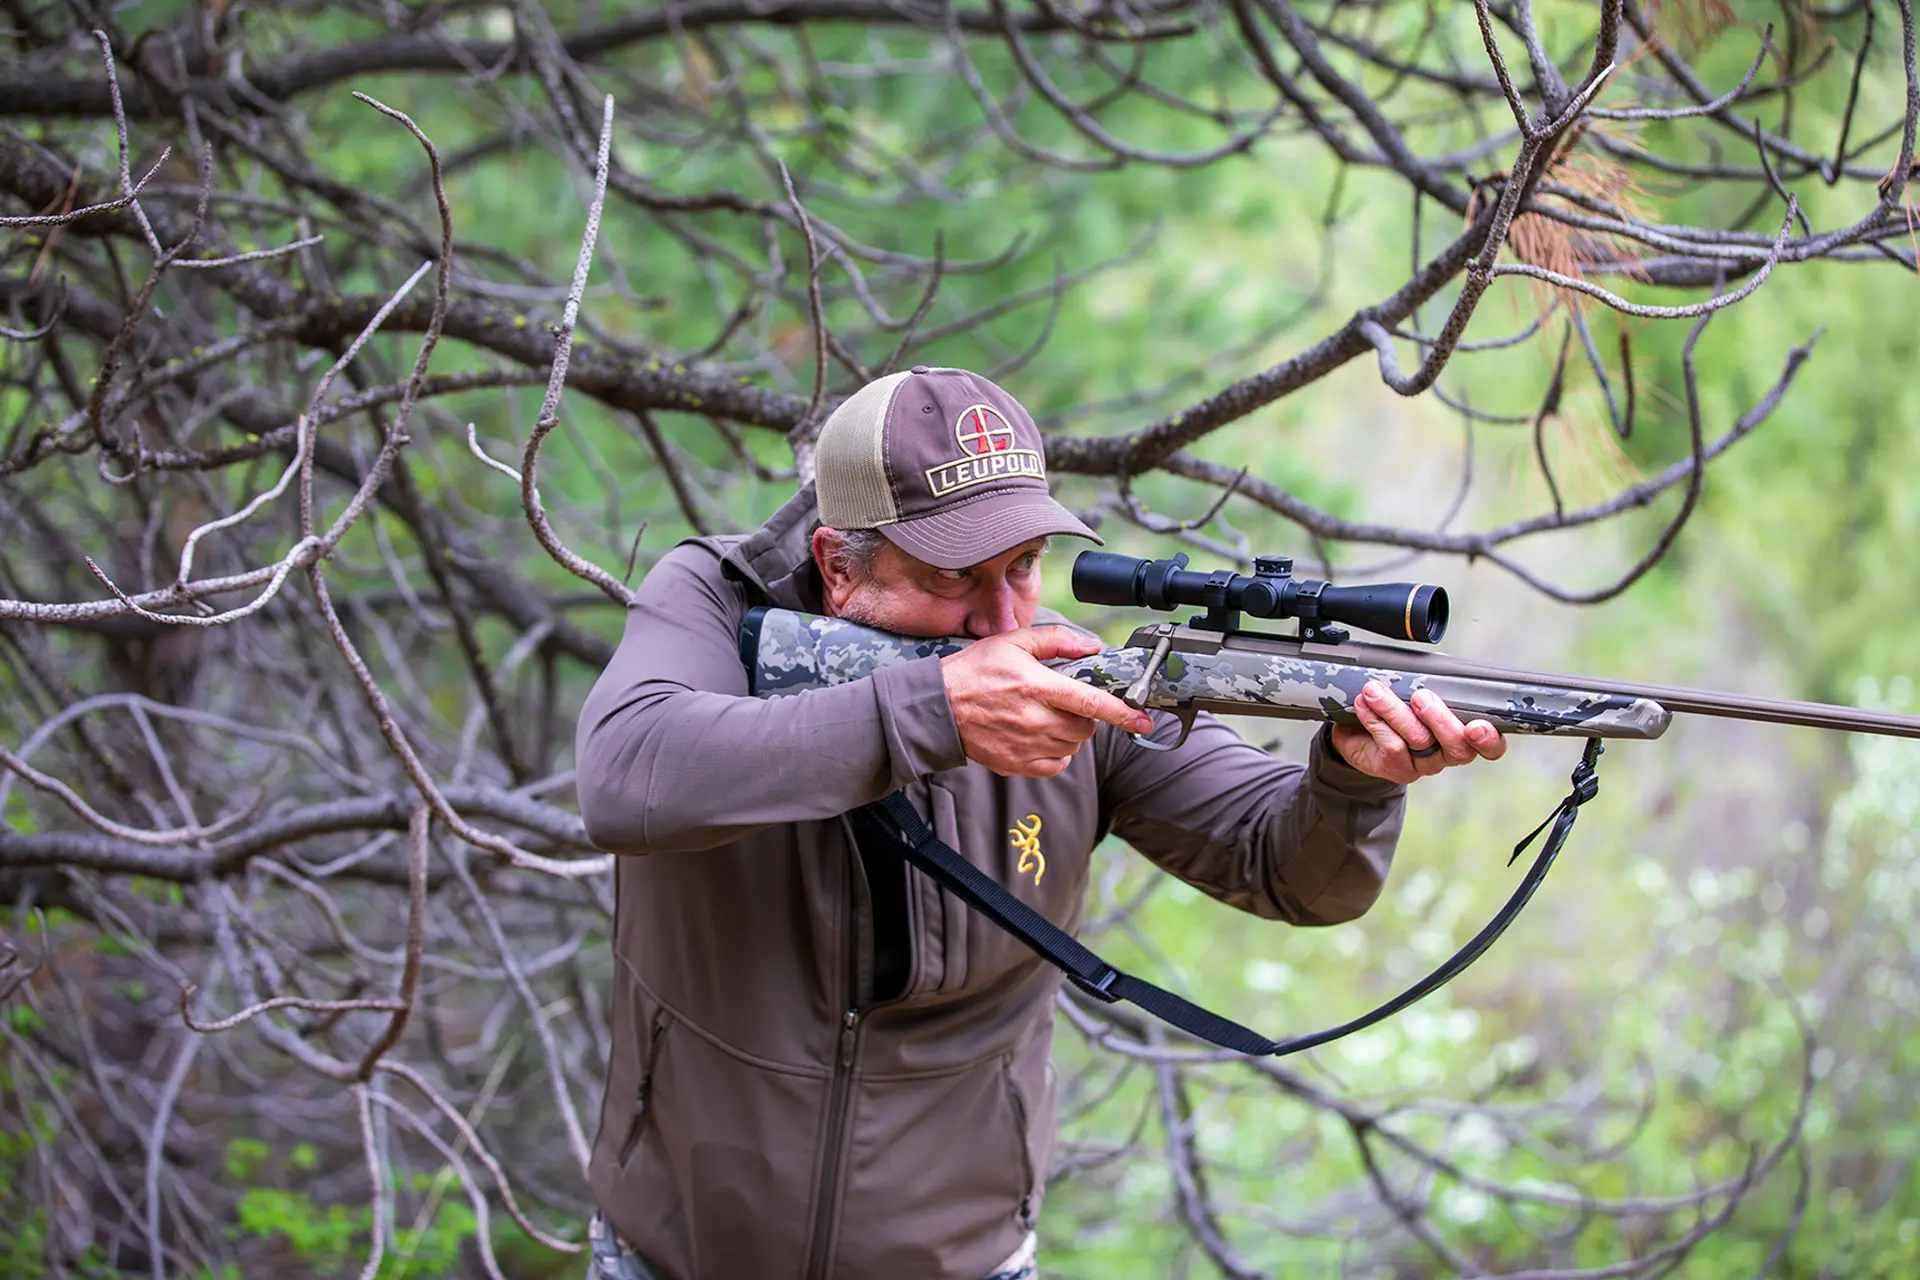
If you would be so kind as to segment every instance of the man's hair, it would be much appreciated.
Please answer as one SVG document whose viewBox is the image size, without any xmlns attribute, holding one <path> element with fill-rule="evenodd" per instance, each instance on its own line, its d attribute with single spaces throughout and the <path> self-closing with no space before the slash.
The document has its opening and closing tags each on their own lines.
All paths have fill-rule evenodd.
<svg viewBox="0 0 1920 1280">
<path fill-rule="evenodd" d="M 861 580 L 871 577 L 874 562 L 881 548 L 886 542 L 885 536 L 877 529 L 834 530 L 840 535 L 841 544 L 831 557 L 838 570 Z"/>
<path fill-rule="evenodd" d="M 878 529 L 837 530 L 842 542 L 831 558 L 838 570 L 863 581 L 871 577 L 874 562 L 880 550 L 888 541 Z M 1042 540 L 1042 555 L 1051 546 L 1051 537 Z M 816 525 L 827 528 L 832 526 Z"/>
</svg>

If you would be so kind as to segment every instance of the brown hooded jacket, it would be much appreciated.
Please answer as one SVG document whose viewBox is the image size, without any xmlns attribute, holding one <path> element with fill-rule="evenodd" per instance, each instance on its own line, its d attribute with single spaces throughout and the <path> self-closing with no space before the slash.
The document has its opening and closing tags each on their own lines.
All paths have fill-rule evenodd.
<svg viewBox="0 0 1920 1280">
<path fill-rule="evenodd" d="M 1179 751 L 1152 753 L 1106 724 L 1057 778 L 1003 778 L 965 760 L 937 658 L 885 669 L 871 679 L 776 700 L 750 698 L 735 636 L 751 604 L 822 611 L 808 540 L 817 518 L 809 487 L 750 537 L 694 539 L 668 552 L 645 578 L 616 654 L 585 703 L 577 736 L 578 794 L 589 837 L 618 860 L 611 1060 L 589 1182 L 610 1224 L 671 1280 L 796 1277 L 977 1280 L 1014 1249 L 1038 1217 L 1054 1139 L 1055 1091 L 1049 1055 L 1058 972 L 914 870 L 874 891 L 843 814 L 900 787 L 949 845 L 1067 930 L 1080 926 L 1092 848 L 1109 831 L 1203 892 L 1259 916 L 1312 926 L 1355 918 L 1378 896 L 1402 820 L 1403 789 L 1353 771 L 1317 736 L 1307 765 L 1275 759 L 1204 715 Z M 874 1000 L 875 933 L 904 942 L 904 992 Z M 1034 829 L 1045 875 L 1019 874 L 1016 838 Z"/>
</svg>

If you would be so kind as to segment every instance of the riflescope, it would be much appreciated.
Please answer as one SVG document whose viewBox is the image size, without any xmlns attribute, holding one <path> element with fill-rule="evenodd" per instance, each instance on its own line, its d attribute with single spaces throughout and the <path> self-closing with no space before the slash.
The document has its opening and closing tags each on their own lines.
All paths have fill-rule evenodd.
<svg viewBox="0 0 1920 1280">
<path fill-rule="evenodd" d="M 1442 587 L 1404 582 L 1339 586 L 1320 580 L 1293 578 L 1290 557 L 1257 556 L 1252 577 L 1224 569 L 1206 573 L 1187 570 L 1188 557 L 1182 552 L 1172 559 L 1146 559 L 1090 550 L 1077 556 L 1071 573 L 1074 598 L 1089 604 L 1171 610 L 1184 605 L 1207 609 L 1206 615 L 1192 620 L 1195 626 L 1224 632 L 1238 629 L 1237 614 L 1267 619 L 1298 619 L 1302 639 L 1336 644 L 1347 636 L 1334 625 L 1341 623 L 1395 639 L 1437 644 L 1444 635 L 1449 617 L 1448 596 Z"/>
</svg>

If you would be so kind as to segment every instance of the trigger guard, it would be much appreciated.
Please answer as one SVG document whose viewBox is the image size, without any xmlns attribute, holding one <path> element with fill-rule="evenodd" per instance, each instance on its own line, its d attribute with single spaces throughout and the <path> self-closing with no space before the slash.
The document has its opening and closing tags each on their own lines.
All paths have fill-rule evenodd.
<svg viewBox="0 0 1920 1280">
<path fill-rule="evenodd" d="M 1160 743 L 1140 734 L 1129 734 L 1132 741 L 1143 749 L 1159 752 L 1173 751 L 1182 746 L 1190 735 L 1196 714 L 1192 708 L 1170 712 L 1181 724 L 1181 731 L 1177 739 L 1169 744 Z"/>
</svg>

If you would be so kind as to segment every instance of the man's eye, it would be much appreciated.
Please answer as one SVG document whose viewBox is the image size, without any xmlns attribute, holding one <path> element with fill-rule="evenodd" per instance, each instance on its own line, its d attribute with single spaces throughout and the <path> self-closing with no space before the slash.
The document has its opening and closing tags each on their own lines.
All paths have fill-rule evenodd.
<svg viewBox="0 0 1920 1280">
<path fill-rule="evenodd" d="M 1022 573 L 1031 571 L 1038 563 L 1038 553 L 1031 553 L 1015 562 L 1014 570 Z"/>
<path fill-rule="evenodd" d="M 938 569 L 935 574 L 941 581 L 956 582 L 964 582 L 970 577 L 970 570 L 960 570 Z"/>
</svg>

